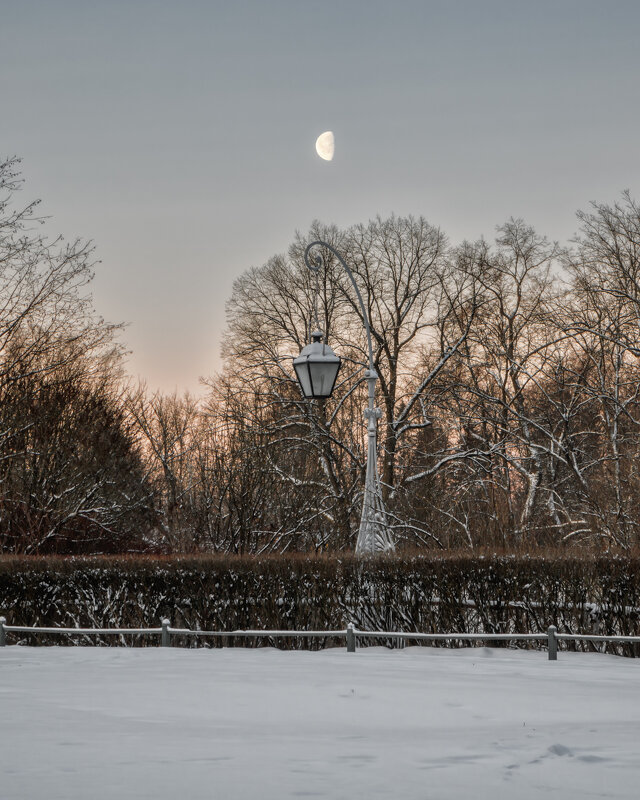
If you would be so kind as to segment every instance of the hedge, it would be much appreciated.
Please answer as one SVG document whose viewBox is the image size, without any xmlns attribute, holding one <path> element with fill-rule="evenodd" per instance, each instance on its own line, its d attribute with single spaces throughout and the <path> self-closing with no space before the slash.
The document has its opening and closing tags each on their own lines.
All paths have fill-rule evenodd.
<svg viewBox="0 0 640 800">
<path fill-rule="evenodd" d="M 33 626 L 124 627 L 157 627 L 166 616 L 174 627 L 226 630 L 249 628 L 305 630 L 342 629 L 350 622 L 363 629 L 433 632 L 544 632 L 551 623 L 561 632 L 640 635 L 640 559 L 636 557 L 467 556 L 406 556 L 363 561 L 347 557 L 240 557 L 224 556 L 168 557 L 0 558 L 0 612 L 10 624 Z M 292 640 L 267 642 L 282 647 L 319 647 L 327 642 Z M 19 640 L 26 643 L 70 643 L 64 638 L 26 635 Z M 606 646 L 610 652 L 638 655 L 636 646 Z M 209 646 L 220 646 L 219 640 L 201 640 Z M 97 643 L 119 643 L 113 637 Z M 142 638 L 133 643 L 151 644 Z"/>
</svg>

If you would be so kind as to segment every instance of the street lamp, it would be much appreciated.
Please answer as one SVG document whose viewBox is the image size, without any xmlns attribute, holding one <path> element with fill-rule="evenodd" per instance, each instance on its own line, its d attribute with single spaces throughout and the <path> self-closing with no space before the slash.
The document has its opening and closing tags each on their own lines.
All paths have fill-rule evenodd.
<svg viewBox="0 0 640 800">
<path fill-rule="evenodd" d="M 298 357 L 292 362 L 304 396 L 310 399 L 320 399 L 330 397 L 332 393 L 341 364 L 341 360 L 327 344 L 322 343 L 323 335 L 321 331 L 317 330 L 311 334 L 312 341 L 310 345 L 305 346 Z"/>
<path fill-rule="evenodd" d="M 368 385 L 368 405 L 364 412 L 368 433 L 367 461 L 362 511 L 355 554 L 367 556 L 394 550 L 395 546 L 388 524 L 382 497 L 377 461 L 377 421 L 381 416 L 381 410 L 375 406 L 375 386 L 378 376 L 374 368 L 372 343 L 369 318 L 360 292 L 351 271 L 338 251 L 328 243 L 318 240 L 307 245 L 304 256 L 306 266 L 317 276 L 324 262 L 321 255 L 311 256 L 312 248 L 324 248 L 334 255 L 345 270 L 357 295 L 367 336 L 369 363 L 364 375 Z M 325 398 L 331 396 L 340 366 L 340 359 L 323 340 L 323 333 L 317 329 L 311 336 L 312 341 L 293 362 L 295 371 L 305 398 Z M 316 326 L 319 327 L 316 304 Z"/>
</svg>

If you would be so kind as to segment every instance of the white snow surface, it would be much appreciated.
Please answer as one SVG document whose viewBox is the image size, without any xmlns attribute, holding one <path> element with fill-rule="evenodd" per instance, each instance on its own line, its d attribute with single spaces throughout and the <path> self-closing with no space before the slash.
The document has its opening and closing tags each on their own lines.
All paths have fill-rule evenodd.
<svg viewBox="0 0 640 800">
<path fill-rule="evenodd" d="M 43 800 L 150 798 L 156 800 L 326 798 L 385 798 L 442 800 L 464 798 L 636 798 L 640 796 L 640 661 L 610 656 L 560 652 L 558 662 L 549 662 L 545 653 L 498 649 L 368 648 L 351 655 L 341 649 L 311 652 L 258 649 L 159 649 L 9 646 L 0 650 L 0 799 Z"/>
</svg>

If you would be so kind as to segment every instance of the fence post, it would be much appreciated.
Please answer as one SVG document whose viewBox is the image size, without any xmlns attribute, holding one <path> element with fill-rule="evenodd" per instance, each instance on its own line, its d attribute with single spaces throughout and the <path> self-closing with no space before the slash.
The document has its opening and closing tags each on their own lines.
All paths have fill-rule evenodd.
<svg viewBox="0 0 640 800">
<path fill-rule="evenodd" d="M 170 647 L 170 631 L 169 633 L 170 620 L 165 617 L 162 621 L 161 644 L 162 647 Z"/>
<path fill-rule="evenodd" d="M 557 660 L 557 637 L 556 639 L 557 628 L 553 625 L 548 627 L 548 660 L 553 661 Z"/>
<path fill-rule="evenodd" d="M 4 626 L 6 622 L 6 617 L 0 617 L 0 647 L 6 646 L 6 634 Z"/>
<path fill-rule="evenodd" d="M 346 637 L 347 647 L 347 653 L 354 653 L 356 650 L 356 640 L 354 624 L 350 622 L 347 627 Z"/>
</svg>

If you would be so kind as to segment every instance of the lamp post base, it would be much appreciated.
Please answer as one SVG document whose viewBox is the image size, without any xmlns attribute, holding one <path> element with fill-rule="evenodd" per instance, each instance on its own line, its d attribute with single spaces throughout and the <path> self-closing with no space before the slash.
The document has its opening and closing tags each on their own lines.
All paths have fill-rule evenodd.
<svg viewBox="0 0 640 800">
<path fill-rule="evenodd" d="M 370 407 L 365 410 L 365 418 L 368 424 L 368 443 L 367 464 L 362 514 L 355 551 L 358 556 L 368 556 L 393 551 L 395 546 L 388 524 L 382 496 L 377 465 L 377 421 L 381 415 L 380 409 Z M 372 390 L 376 379 L 375 374 L 370 373 L 368 378 Z M 374 392 L 370 391 L 371 400 Z"/>
</svg>

